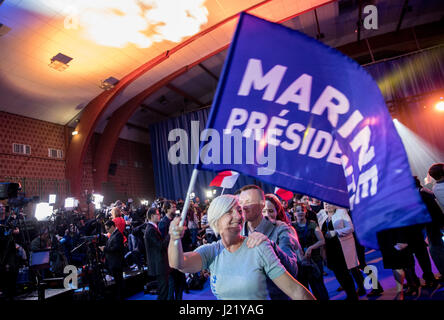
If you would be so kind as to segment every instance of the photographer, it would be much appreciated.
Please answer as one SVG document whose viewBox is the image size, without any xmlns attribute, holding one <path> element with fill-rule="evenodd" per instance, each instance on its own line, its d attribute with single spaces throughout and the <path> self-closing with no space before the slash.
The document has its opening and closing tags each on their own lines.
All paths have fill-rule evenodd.
<svg viewBox="0 0 444 320">
<path fill-rule="evenodd" d="M 15 295 L 16 287 L 16 281 L 18 274 L 18 258 L 17 253 L 20 246 L 17 246 L 12 233 L 17 233 L 18 231 L 11 223 L 10 219 L 6 217 L 6 213 L 5 206 L 1 205 L 0 208 L 0 291 L 2 291 L 6 300 L 13 300 Z"/>
<path fill-rule="evenodd" d="M 115 282 L 115 293 L 114 297 L 118 300 L 122 300 L 123 282 L 123 265 L 124 253 L 123 236 L 116 227 L 113 221 L 107 221 L 105 224 L 105 229 L 111 235 L 107 242 L 105 246 L 98 247 L 103 251 L 105 255 L 105 259 L 108 269 L 110 273 L 114 278 Z"/>
</svg>

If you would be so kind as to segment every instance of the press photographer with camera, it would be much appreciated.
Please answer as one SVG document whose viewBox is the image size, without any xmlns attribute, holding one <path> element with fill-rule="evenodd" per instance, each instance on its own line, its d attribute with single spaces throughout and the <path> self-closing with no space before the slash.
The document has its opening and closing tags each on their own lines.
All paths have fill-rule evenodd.
<svg viewBox="0 0 444 320">
<path fill-rule="evenodd" d="M 98 247 L 103 251 L 105 255 L 105 259 L 107 267 L 113 277 L 115 281 L 115 292 L 114 296 L 116 300 L 123 300 L 123 267 L 124 251 L 123 236 L 116 227 L 113 221 L 109 220 L 105 224 L 105 229 L 110 235 L 110 236 L 105 246 Z"/>
</svg>

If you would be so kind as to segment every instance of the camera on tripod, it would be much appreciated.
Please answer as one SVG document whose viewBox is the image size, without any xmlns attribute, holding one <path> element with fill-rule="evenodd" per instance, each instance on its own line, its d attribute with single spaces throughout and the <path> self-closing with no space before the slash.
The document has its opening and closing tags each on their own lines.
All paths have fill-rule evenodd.
<svg viewBox="0 0 444 320">
<path fill-rule="evenodd" d="M 38 202 L 39 197 L 26 198 L 24 193 L 18 192 L 21 191 L 21 185 L 18 183 L 2 182 L 4 183 L 0 183 L 0 200 L 8 199 L 8 204 L 9 208 L 18 209 L 22 208 L 29 203 L 34 202 Z"/>
</svg>

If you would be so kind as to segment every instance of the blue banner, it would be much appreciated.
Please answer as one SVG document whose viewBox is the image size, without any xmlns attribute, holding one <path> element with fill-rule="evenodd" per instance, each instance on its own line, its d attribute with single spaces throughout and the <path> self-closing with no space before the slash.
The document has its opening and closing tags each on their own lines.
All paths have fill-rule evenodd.
<svg viewBox="0 0 444 320">
<path fill-rule="evenodd" d="M 361 243 L 367 247 L 378 248 L 376 234 L 379 230 L 427 222 L 431 220 L 415 187 L 405 151 L 377 85 L 368 73 L 356 62 L 337 51 L 297 31 L 242 13 L 225 64 L 208 121 L 206 133 L 201 139 L 200 160 L 197 169 L 220 171 L 233 170 L 285 189 L 315 197 L 327 202 L 351 209 L 356 232 Z"/>
</svg>

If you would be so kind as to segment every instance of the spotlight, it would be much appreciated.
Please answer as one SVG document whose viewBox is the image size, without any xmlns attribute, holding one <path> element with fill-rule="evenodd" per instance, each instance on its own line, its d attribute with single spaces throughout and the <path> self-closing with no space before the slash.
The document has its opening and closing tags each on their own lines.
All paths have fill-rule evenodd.
<svg viewBox="0 0 444 320">
<path fill-rule="evenodd" d="M 53 206 L 50 206 L 49 203 L 45 203 L 41 202 L 43 203 L 38 203 L 36 206 L 35 214 L 35 218 L 39 221 L 48 220 L 48 219 L 51 215 L 53 210 Z"/>
<path fill-rule="evenodd" d="M 100 209 L 101 207 L 102 201 L 103 203 L 103 197 L 104 199 L 103 195 L 97 194 L 93 194 L 93 202 L 95 206 L 95 209 Z"/>
<path fill-rule="evenodd" d="M 141 200 L 141 204 L 147 206 L 149 205 L 149 201 L 147 200 Z"/>
<path fill-rule="evenodd" d="M 78 134 L 78 131 L 76 130 L 72 132 L 73 137 L 74 136 Z"/>
<path fill-rule="evenodd" d="M 213 189 L 212 193 L 213 191 L 213 195 L 216 194 L 217 191 L 215 190 L 217 189 Z"/>
<path fill-rule="evenodd" d="M 195 198 L 195 194 L 193 191 L 190 195 L 190 198 L 191 200 Z"/>
<path fill-rule="evenodd" d="M 206 193 L 206 197 L 208 198 L 212 198 L 213 196 L 213 192 L 211 190 L 207 190 Z"/>
<path fill-rule="evenodd" d="M 54 194 L 50 194 L 49 197 L 49 204 L 55 204 L 56 200 L 56 195 Z"/>
<path fill-rule="evenodd" d="M 438 101 L 435 105 L 435 109 L 440 112 L 443 112 L 444 110 L 444 101 L 440 100 L 442 101 Z"/>
<path fill-rule="evenodd" d="M 65 204 L 64 206 L 66 209 L 71 208 L 75 208 L 76 206 L 76 199 L 71 197 L 65 199 Z"/>
</svg>

